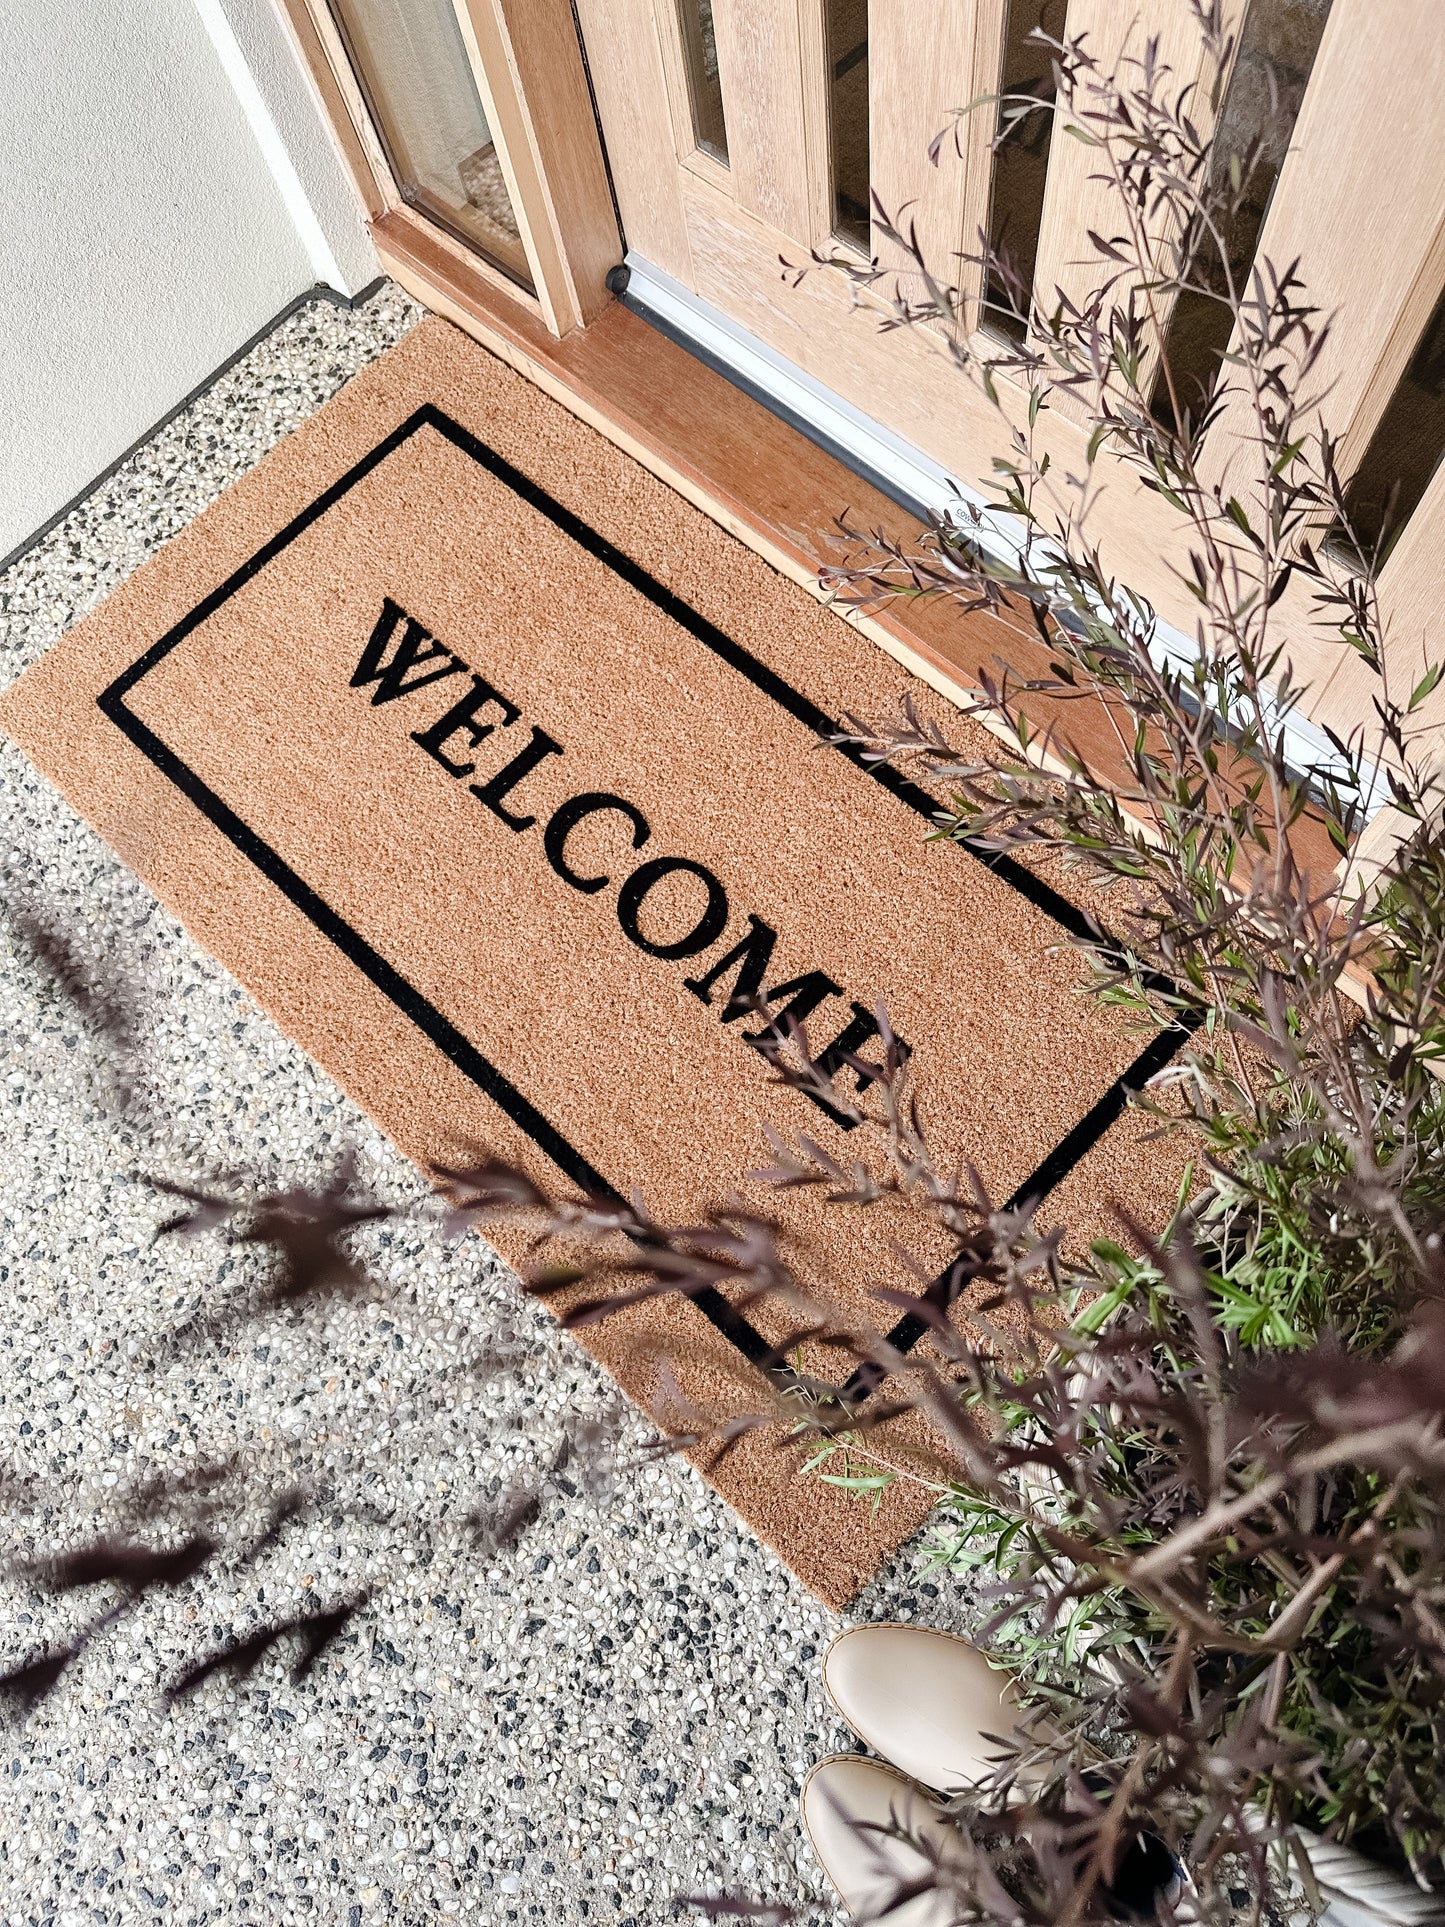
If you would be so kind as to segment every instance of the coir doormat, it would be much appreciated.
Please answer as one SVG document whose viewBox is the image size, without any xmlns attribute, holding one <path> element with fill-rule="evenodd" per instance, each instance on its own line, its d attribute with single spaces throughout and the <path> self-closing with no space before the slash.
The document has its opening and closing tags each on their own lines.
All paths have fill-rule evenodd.
<svg viewBox="0 0 1445 1927">
<path fill-rule="evenodd" d="M 733 1003 L 753 988 L 807 1015 L 813 1048 L 866 1049 L 880 997 L 912 1051 L 920 1103 L 936 1144 L 976 1165 L 995 1199 L 1043 1194 L 1049 1214 L 1089 1234 L 1111 1229 L 1110 1200 L 1157 1221 L 1174 1191 L 1176 1161 L 1149 1152 L 1124 1094 L 1162 1060 L 1079 992 L 1080 966 L 1063 941 L 1079 914 L 1043 882 L 952 845 L 925 845 L 931 802 L 907 782 L 818 743 L 839 713 L 892 714 L 905 691 L 967 742 L 979 734 L 869 643 L 533 386 L 442 321 L 430 320 L 358 378 L 58 644 L 2 701 L 0 721 L 136 872 L 412 1157 L 428 1167 L 482 1144 L 525 1163 L 548 1184 L 644 1194 L 656 1214 L 682 1222 L 766 1161 L 765 1125 L 852 1157 L 848 1135 L 822 1108 L 771 1080 Z M 807 1472 L 764 1433 L 703 1470 L 819 1596 L 842 1604 L 928 1510 L 924 1488 L 904 1480 L 873 1510 Z M 777 1336 L 766 1316 L 670 1299 L 587 1330 L 582 1339 L 644 1406 L 656 1396 L 659 1351 L 695 1399 L 747 1403 L 756 1359 Z M 909 1283 L 892 1244 L 898 1224 L 792 1192 L 780 1204 L 834 1297 L 879 1319 L 876 1287 Z"/>
</svg>

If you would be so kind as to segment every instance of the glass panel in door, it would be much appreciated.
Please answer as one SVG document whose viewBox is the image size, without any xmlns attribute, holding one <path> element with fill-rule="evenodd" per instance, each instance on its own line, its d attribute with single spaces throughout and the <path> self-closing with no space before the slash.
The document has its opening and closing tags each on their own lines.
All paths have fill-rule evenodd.
<svg viewBox="0 0 1445 1927">
<path fill-rule="evenodd" d="M 679 13 L 695 140 L 700 150 L 724 165 L 728 164 L 728 142 L 711 0 L 679 0 Z"/>
<path fill-rule="evenodd" d="M 1005 13 L 999 102 L 988 234 L 990 248 L 1005 261 L 1007 272 L 990 274 L 984 293 L 983 328 L 1013 341 L 1022 341 L 1027 329 L 1054 123 L 1054 56 L 1042 37 L 1059 38 L 1065 22 L 1064 0 L 1008 0 Z"/>
<path fill-rule="evenodd" d="M 833 227 L 836 235 L 867 255 L 871 254 L 871 219 L 868 28 L 867 0 L 827 0 L 825 17 L 829 118 L 833 198 Z"/>
<path fill-rule="evenodd" d="M 1293 133 L 1332 0 L 1250 0 L 1210 157 L 1216 187 L 1225 184 L 1233 156 L 1253 160 L 1239 205 L 1222 236 L 1223 252 L 1213 238 L 1205 241 L 1191 278 L 1200 285 L 1178 295 L 1166 334 L 1166 351 L 1179 410 L 1198 422 L 1229 343 L 1233 317 L 1222 299 L 1231 279 L 1236 288 L 1246 288 L 1268 206 Z M 1159 420 L 1174 421 L 1168 384 L 1161 371 L 1150 406 Z"/>
<path fill-rule="evenodd" d="M 451 0 L 328 0 L 403 199 L 531 291 L 533 282 L 512 204 Z"/>
</svg>

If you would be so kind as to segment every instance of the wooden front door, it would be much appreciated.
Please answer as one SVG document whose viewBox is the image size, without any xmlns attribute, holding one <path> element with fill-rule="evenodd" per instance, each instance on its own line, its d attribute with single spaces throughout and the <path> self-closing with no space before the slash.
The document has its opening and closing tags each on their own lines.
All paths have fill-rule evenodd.
<svg viewBox="0 0 1445 1927">
<path fill-rule="evenodd" d="M 579 15 L 628 250 L 740 324 L 777 353 L 934 457 L 972 475 L 974 453 L 996 429 L 985 401 L 963 382 L 940 405 L 938 356 L 927 339 L 885 335 L 850 310 L 846 281 L 833 269 L 812 270 L 812 256 L 839 253 L 867 260 L 875 245 L 869 204 L 874 193 L 890 208 L 907 202 L 930 249 L 949 261 L 987 219 L 993 171 L 987 115 L 977 117 L 962 160 L 934 168 L 926 150 L 952 109 L 998 85 L 1006 8 L 974 0 L 579 0 Z"/>
<path fill-rule="evenodd" d="M 893 215 L 905 207 L 941 277 L 959 282 L 967 335 L 1021 329 L 965 261 L 984 231 L 1008 248 L 1046 307 L 1058 288 L 1079 295 L 1099 276 L 1087 230 L 1102 225 L 1092 151 L 1037 114 L 995 152 L 992 110 L 975 112 L 933 165 L 928 144 L 966 102 L 1000 92 L 1049 94 L 1052 70 L 1029 31 L 1088 35 L 1093 49 L 1116 60 L 1154 36 L 1181 85 L 1200 71 L 1200 38 L 1188 0 L 576 0 L 592 83 L 628 249 L 971 486 L 985 476 L 1008 431 L 974 379 L 952 368 L 928 329 L 880 330 L 878 315 L 851 302 L 847 277 L 814 256 L 889 260 L 872 199 Z M 1278 75 L 1296 119 L 1287 147 L 1271 156 L 1240 242 L 1245 266 L 1257 250 L 1279 264 L 1298 259 L 1312 300 L 1337 319 L 1327 352 L 1343 469 L 1404 475 L 1413 511 L 1380 581 L 1402 659 L 1442 640 L 1434 587 L 1445 555 L 1445 387 L 1425 367 L 1445 314 L 1445 12 L 1430 0 L 1223 0 L 1239 44 L 1222 110 L 1231 146 L 1248 140 L 1268 67 Z M 1177 516 L 1125 473 L 1114 475 L 1093 526 L 1119 576 L 1187 630 L 1193 620 L 1175 574 L 1185 560 Z M 1316 718 L 1349 727 L 1362 699 L 1343 651 L 1323 645 L 1301 609 L 1293 658 Z M 1183 308 L 1163 318 L 1174 351 L 1204 363 L 1229 345 L 1210 336 L 1218 321 Z M 1080 464 L 1085 431 L 1057 411 L 1039 429 L 1054 458 Z M 1211 433 L 1221 462 L 1238 427 L 1226 417 Z"/>
</svg>

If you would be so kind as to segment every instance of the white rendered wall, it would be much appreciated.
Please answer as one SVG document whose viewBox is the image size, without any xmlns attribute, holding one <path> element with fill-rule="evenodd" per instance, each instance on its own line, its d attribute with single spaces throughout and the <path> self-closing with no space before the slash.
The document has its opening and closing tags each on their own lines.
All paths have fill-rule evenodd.
<svg viewBox="0 0 1445 1927">
<path fill-rule="evenodd" d="M 0 556 L 24 540 L 298 294 L 325 277 L 351 294 L 377 272 L 359 209 L 270 0 L 157 0 L 0 0 L 0 479 Z"/>
</svg>

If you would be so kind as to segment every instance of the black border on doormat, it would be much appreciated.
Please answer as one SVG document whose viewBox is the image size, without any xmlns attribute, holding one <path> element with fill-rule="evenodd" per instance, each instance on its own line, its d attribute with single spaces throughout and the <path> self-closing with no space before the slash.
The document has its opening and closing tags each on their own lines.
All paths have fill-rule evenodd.
<svg viewBox="0 0 1445 1927">
<path fill-rule="evenodd" d="M 96 698 L 102 712 L 308 920 L 528 1136 L 572 1183 L 592 1195 L 623 1204 L 622 1195 L 465 1035 L 318 894 L 126 705 L 126 697 L 153 668 L 384 460 L 423 428 L 430 427 L 495 477 L 807 728 L 819 741 L 837 737 L 838 725 L 823 710 L 516 468 L 433 404 L 424 403 L 152 645 Z M 1039 1201 L 1060 1182 L 1122 1113 L 1130 1096 L 1171 1060 L 1193 1026 L 1177 1021 L 1163 1028 L 1007 1201 L 1006 1210 Z M 1081 910 L 1011 857 L 964 838 L 960 846 L 1072 935 L 1114 951 L 1105 933 Z M 690 1294 L 693 1303 L 752 1364 L 790 1380 L 795 1376 L 756 1327 L 713 1287 Z M 868 761 L 855 744 L 829 745 L 931 826 L 940 820 L 935 800 L 887 765 Z M 929 1329 L 924 1319 L 908 1312 L 887 1335 L 894 1348 L 907 1352 Z M 873 1391 L 877 1377 L 864 1369 L 843 1388 L 846 1397 Z"/>
</svg>

